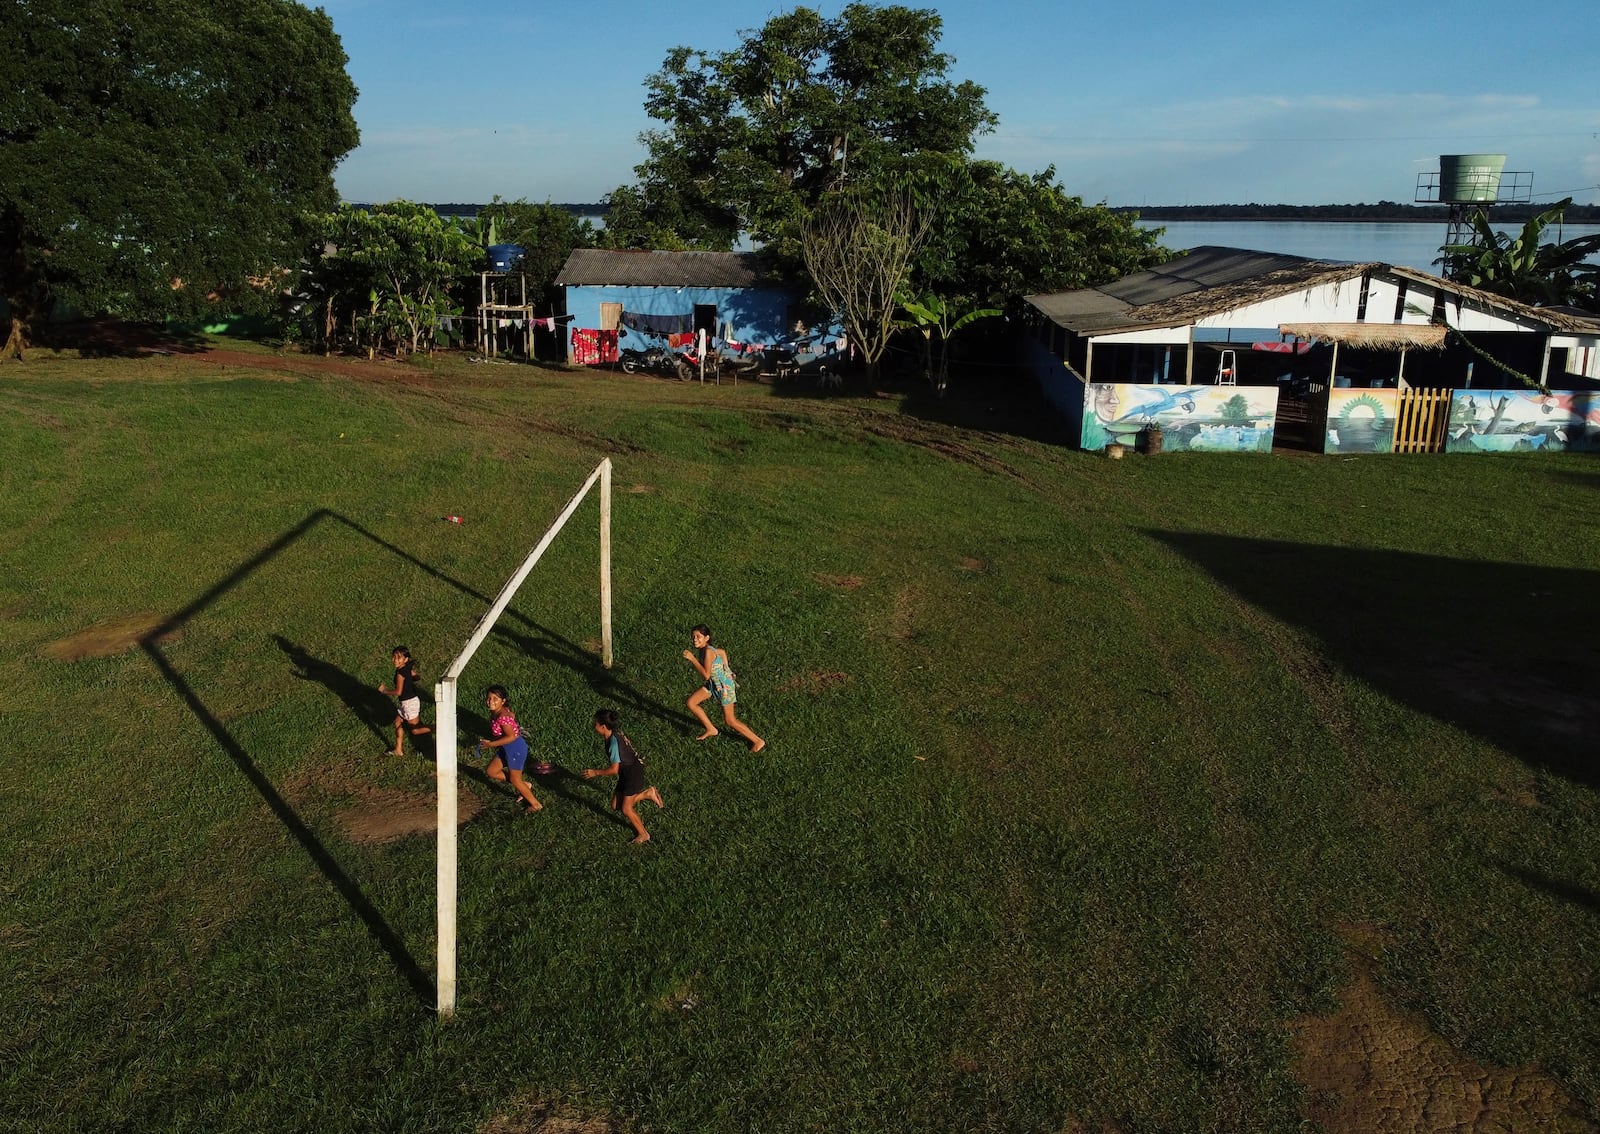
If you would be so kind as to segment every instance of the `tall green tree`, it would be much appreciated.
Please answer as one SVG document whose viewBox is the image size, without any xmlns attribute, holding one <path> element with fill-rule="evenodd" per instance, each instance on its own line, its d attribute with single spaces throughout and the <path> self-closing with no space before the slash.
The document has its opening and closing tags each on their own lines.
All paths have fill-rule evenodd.
<svg viewBox="0 0 1600 1134">
<path fill-rule="evenodd" d="M 1095 286 L 1160 264 L 1171 254 L 1159 245 L 1160 231 L 1140 229 L 1134 215 L 1115 212 L 1103 205 L 1088 205 L 1058 184 L 1054 167 L 1029 175 L 990 161 L 923 162 L 917 176 L 940 215 L 919 257 L 912 277 L 916 290 L 946 295 L 962 305 L 1016 310 L 1025 295 Z"/>
<path fill-rule="evenodd" d="M 346 57 L 327 13 L 283 0 L 0 0 L 5 47 L 0 99 L 0 285 L 11 316 L 5 353 L 18 354 L 56 304 L 139 319 L 197 313 L 222 305 L 235 310 L 263 310 L 277 301 L 288 269 L 299 263 L 309 235 L 306 214 L 338 204 L 331 173 L 359 138 L 351 111 L 357 92 L 346 72 Z"/>
<path fill-rule="evenodd" d="M 680 45 L 668 54 L 661 70 L 647 80 L 646 112 L 666 126 L 642 135 L 648 157 L 636 168 L 637 184 L 620 188 L 609 197 L 605 240 L 613 246 L 664 245 L 663 234 L 687 247 L 727 250 L 742 231 L 763 242 L 796 235 L 806 212 L 828 191 L 870 176 L 888 160 L 920 153 L 970 154 L 975 138 L 996 125 L 980 86 L 947 78 L 953 59 L 938 49 L 943 21 L 934 10 L 852 3 L 831 19 L 805 6 L 771 18 L 760 29 L 742 31 L 739 46 L 728 52 L 707 52 Z"/>
<path fill-rule="evenodd" d="M 1534 305 L 1572 305 L 1593 307 L 1600 294 L 1600 266 L 1587 261 L 1600 250 L 1600 234 L 1559 242 L 1542 242 L 1545 229 L 1561 221 L 1572 201 L 1566 198 L 1530 218 L 1516 236 L 1496 231 L 1484 209 L 1477 210 L 1469 220 L 1475 236 L 1470 244 L 1442 246 L 1441 251 L 1446 276 L 1461 283 Z"/>
</svg>

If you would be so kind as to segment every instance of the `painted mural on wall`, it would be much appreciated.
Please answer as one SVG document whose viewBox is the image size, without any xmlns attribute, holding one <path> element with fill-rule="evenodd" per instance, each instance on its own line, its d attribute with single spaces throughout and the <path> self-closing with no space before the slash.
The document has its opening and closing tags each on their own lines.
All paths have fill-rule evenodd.
<svg viewBox="0 0 1600 1134">
<path fill-rule="evenodd" d="M 1279 392 L 1273 387 L 1140 385 L 1117 383 L 1090 383 L 1086 389 L 1081 437 L 1082 448 L 1095 451 L 1115 442 L 1132 447 L 1140 431 L 1153 422 L 1162 426 L 1164 450 L 1247 452 L 1271 452 Z"/>
<path fill-rule="evenodd" d="M 1393 451 L 1394 432 L 1400 392 L 1396 389 L 1335 388 L 1328 391 L 1328 408 L 1324 451 L 1328 453 L 1388 453 Z"/>
<path fill-rule="evenodd" d="M 1457 390 L 1452 392 L 1446 452 L 1495 452 L 1553 450 L 1600 451 L 1600 394 L 1593 392 L 1552 392 L 1546 395 L 1536 390 Z"/>
</svg>

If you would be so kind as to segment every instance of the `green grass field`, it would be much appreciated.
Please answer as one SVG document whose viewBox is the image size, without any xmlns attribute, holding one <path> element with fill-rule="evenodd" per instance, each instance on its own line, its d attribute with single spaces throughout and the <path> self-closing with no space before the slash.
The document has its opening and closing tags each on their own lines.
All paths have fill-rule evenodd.
<svg viewBox="0 0 1600 1134">
<path fill-rule="evenodd" d="M 961 404 L 928 416 L 898 403 L 451 362 L 350 376 L 192 361 L 42 357 L 0 369 L 0 848 L 0 1129 L 7 1131 L 517 1131 L 548 1115 L 650 1131 L 1291 1131 L 1339 1105 L 1295 1057 L 1296 1020 L 1332 1014 L 1359 968 L 1464 1059 L 1554 1076 L 1574 1130 L 1600 1117 L 1600 671 L 1595 650 L 1600 463 L 1577 455 L 1340 458 L 1179 454 L 1111 462 L 1059 446 L 1038 408 Z M 564 771 L 533 783 L 546 809 L 527 818 L 468 761 L 462 782 L 486 807 L 460 831 L 460 1011 L 443 1025 L 433 1018 L 434 844 L 430 834 L 375 844 L 351 838 L 350 817 L 431 800 L 432 755 L 389 758 L 389 647 L 408 643 L 430 689 L 503 583 L 595 463 L 615 462 L 615 668 L 600 668 L 594 499 L 554 544 L 462 679 L 464 738 L 482 735 L 481 687 L 504 683 L 532 744 Z M 741 714 L 769 743 L 757 757 L 730 735 L 699 745 L 683 702 L 697 681 L 679 652 L 704 620 L 741 676 Z M 640 848 L 581 769 L 601 762 L 591 712 L 615 706 L 669 807 L 643 811 L 655 840 Z"/>
</svg>

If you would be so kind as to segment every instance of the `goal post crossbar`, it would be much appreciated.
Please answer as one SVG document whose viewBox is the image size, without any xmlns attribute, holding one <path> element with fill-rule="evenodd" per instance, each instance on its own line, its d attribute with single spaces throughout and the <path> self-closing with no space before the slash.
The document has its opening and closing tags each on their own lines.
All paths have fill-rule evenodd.
<svg viewBox="0 0 1600 1134">
<path fill-rule="evenodd" d="M 481 619 L 466 645 L 445 673 L 442 680 L 448 682 L 456 681 L 535 565 L 579 506 L 590 489 L 602 478 L 609 479 L 610 462 L 608 457 L 600 463 L 573 496 L 517 570 L 502 588 L 490 608 Z M 603 490 L 601 499 L 605 502 L 610 493 Z M 610 657 L 605 657 L 604 664 L 610 666 Z M 608 619 L 604 629 L 609 630 Z"/>
<path fill-rule="evenodd" d="M 459 677 L 533 568 L 596 483 L 600 485 L 600 587 L 602 662 L 608 669 L 612 664 L 610 549 L 611 462 L 608 457 L 599 463 L 503 588 L 475 628 L 467 643 L 435 688 L 436 712 L 437 849 L 437 947 L 436 1010 L 440 1019 L 453 1015 L 456 1005 L 457 794 L 457 718 Z"/>
</svg>

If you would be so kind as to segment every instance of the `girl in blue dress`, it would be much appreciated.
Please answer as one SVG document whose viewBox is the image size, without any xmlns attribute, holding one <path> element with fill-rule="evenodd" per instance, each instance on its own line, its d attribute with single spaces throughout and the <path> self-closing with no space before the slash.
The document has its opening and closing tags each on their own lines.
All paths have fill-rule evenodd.
<svg viewBox="0 0 1600 1134">
<path fill-rule="evenodd" d="M 726 725 L 750 742 L 752 754 L 764 750 L 766 742 L 736 717 L 737 683 L 725 650 L 712 646 L 710 630 L 703 624 L 694 627 L 690 632 L 694 650 L 684 650 L 682 656 L 692 664 L 706 683 L 688 698 L 686 706 L 702 724 L 703 730 L 696 740 L 705 740 L 718 735 L 718 731 L 702 707 L 702 703 L 715 696 L 722 708 Z"/>
</svg>

